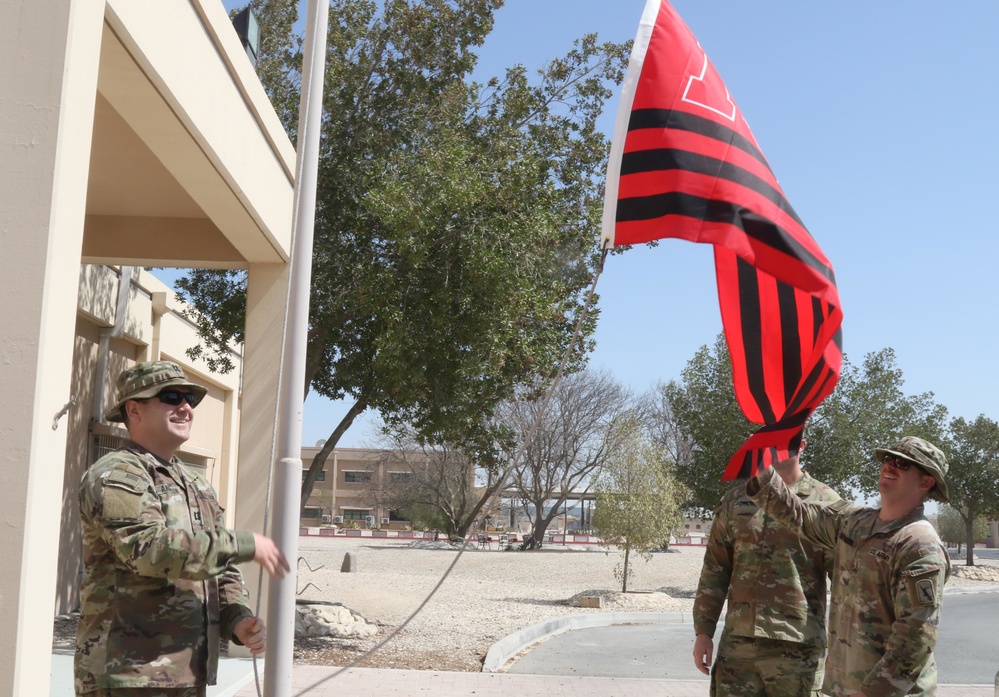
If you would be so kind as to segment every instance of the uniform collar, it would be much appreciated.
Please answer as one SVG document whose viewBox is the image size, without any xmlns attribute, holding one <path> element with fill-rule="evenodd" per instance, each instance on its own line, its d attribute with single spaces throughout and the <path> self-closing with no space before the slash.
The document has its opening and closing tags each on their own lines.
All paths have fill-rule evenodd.
<svg viewBox="0 0 999 697">
<path fill-rule="evenodd" d="M 133 441 L 129 441 L 126 449 L 130 450 L 144 459 L 154 467 L 170 469 L 183 464 L 181 460 L 175 455 L 168 461 L 164 460 L 158 456 L 137 443 Z"/>
<path fill-rule="evenodd" d="M 890 533 L 902 528 L 916 521 L 924 519 L 924 505 L 920 504 L 903 516 L 895 520 L 884 522 L 878 517 L 875 524 L 875 531 L 879 533 Z"/>
</svg>

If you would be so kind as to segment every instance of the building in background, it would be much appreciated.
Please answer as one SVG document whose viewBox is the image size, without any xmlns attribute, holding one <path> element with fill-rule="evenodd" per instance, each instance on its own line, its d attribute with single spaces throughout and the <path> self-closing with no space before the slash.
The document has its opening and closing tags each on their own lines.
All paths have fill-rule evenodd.
<svg viewBox="0 0 999 697">
<path fill-rule="evenodd" d="M 304 527 L 330 526 L 405 530 L 412 526 L 405 509 L 407 494 L 417 490 L 427 482 L 434 486 L 440 467 L 450 468 L 447 473 L 450 484 L 465 487 L 469 498 L 482 495 L 474 483 L 474 468 L 467 466 L 466 461 L 432 461 L 427 452 L 345 448 L 335 450 L 329 455 L 304 507 L 300 523 Z M 320 451 L 319 447 L 306 447 L 302 449 L 303 477 Z"/>
<path fill-rule="evenodd" d="M 3 238 L 0 375 L 6 398 L 0 402 L 0 429 L 5 447 L 0 472 L 0 545 L 6 561 L 0 572 L 0 695 L 48 695 L 54 610 L 73 606 L 79 557 L 75 505 L 79 473 L 97 453 L 118 443 L 122 432 L 94 415 L 115 372 L 136 361 L 168 358 L 179 361 L 211 395 L 199 409 L 199 425 L 184 455 L 202 465 L 218 487 L 231 524 L 260 531 L 275 418 L 285 300 L 288 290 L 296 154 L 219 0 L 151 4 L 129 0 L 15 0 L 6 4 L 0 30 L 0 234 Z M 246 271 L 249 303 L 240 372 L 220 377 L 184 355 L 190 330 L 172 303 L 171 294 L 140 267 L 205 267 Z M 257 574 L 247 575 L 255 597 Z"/>
<path fill-rule="evenodd" d="M 386 460 L 383 451 L 371 449 L 345 449 L 335 449 L 327 459 L 316 481 L 311 495 L 304 508 L 301 525 L 305 527 L 329 526 L 392 529 L 406 529 L 410 523 L 385 502 L 380 494 L 393 478 L 413 476 L 410 470 Z M 302 450 L 303 477 L 320 449 L 307 447 Z"/>
</svg>

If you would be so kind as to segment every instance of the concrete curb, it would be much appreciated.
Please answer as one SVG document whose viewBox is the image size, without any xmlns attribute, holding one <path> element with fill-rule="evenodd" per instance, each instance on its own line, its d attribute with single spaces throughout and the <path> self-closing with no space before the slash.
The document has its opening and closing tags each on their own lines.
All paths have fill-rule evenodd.
<svg viewBox="0 0 999 697">
<path fill-rule="evenodd" d="M 631 613 L 596 613 L 581 615 L 567 615 L 533 625 L 509 635 L 491 645 L 484 660 L 482 672 L 492 673 L 500 672 L 509 661 L 529 646 L 562 633 L 576 629 L 629 623 L 642 624 L 679 624 L 692 623 L 692 616 L 688 613 L 677 612 L 665 613 L 652 613 L 635 612 Z M 945 595 L 987 593 L 999 592 L 999 584 L 979 587 L 956 587 L 943 589 Z"/>
<path fill-rule="evenodd" d="M 965 594 L 992 593 L 999 592 L 999 585 L 988 585 L 990 586 L 972 587 L 954 587 L 948 588 L 945 586 L 943 591 L 944 595 Z"/>
<path fill-rule="evenodd" d="M 530 626 L 512 634 L 491 645 L 484 660 L 482 672 L 494 673 L 499 672 L 514 657 L 530 645 L 574 629 L 607 626 L 619 624 L 679 624 L 692 623 L 692 617 L 689 613 L 677 612 L 661 613 L 639 612 L 629 613 L 596 613 L 581 615 L 571 615 L 560 617 Z"/>
</svg>

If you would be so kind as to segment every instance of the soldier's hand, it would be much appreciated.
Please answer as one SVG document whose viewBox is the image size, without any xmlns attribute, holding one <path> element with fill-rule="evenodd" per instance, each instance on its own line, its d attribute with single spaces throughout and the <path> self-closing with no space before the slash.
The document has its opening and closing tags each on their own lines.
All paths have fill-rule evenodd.
<svg viewBox="0 0 999 697">
<path fill-rule="evenodd" d="M 234 627 L 233 632 L 239 640 L 254 656 L 263 653 L 266 647 L 266 632 L 264 623 L 262 619 L 258 617 L 240 619 Z"/>
<path fill-rule="evenodd" d="M 706 675 L 710 675 L 710 668 L 713 657 L 713 638 L 704 634 L 698 634 L 695 640 L 693 654 L 695 665 L 700 671 Z"/>
<path fill-rule="evenodd" d="M 255 554 L 253 560 L 262 566 L 272 578 L 283 578 L 286 572 L 290 571 L 290 567 L 286 559 L 282 553 L 271 539 L 254 532 L 255 550 Z"/>
</svg>

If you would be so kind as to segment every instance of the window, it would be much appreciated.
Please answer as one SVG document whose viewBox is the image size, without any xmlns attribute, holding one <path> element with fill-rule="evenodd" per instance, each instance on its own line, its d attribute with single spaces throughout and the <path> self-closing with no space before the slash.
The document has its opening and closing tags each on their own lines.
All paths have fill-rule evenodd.
<svg viewBox="0 0 999 697">
<path fill-rule="evenodd" d="M 343 480 L 347 483 L 364 483 L 371 482 L 371 471 L 345 471 L 344 474 L 345 479 Z"/>
<path fill-rule="evenodd" d="M 345 520 L 357 520 L 362 521 L 371 514 L 369 509 L 360 510 L 362 509 L 344 509 L 343 514 Z"/>
<path fill-rule="evenodd" d="M 412 472 L 390 472 L 389 474 L 390 482 L 397 483 L 403 483 L 408 481 L 412 476 Z"/>
<path fill-rule="evenodd" d="M 322 470 L 317 476 L 315 480 L 317 482 L 321 482 L 325 481 L 326 477 L 326 471 Z M 307 471 L 303 471 L 302 476 L 302 481 L 305 481 L 307 475 Z"/>
<path fill-rule="evenodd" d="M 389 510 L 389 517 L 390 521 L 402 521 L 409 522 L 409 519 L 401 515 L 399 511 L 393 510 Z"/>
<path fill-rule="evenodd" d="M 696 524 L 696 529 L 699 530 L 702 528 L 701 524 Z"/>
<path fill-rule="evenodd" d="M 307 519 L 311 520 L 315 519 L 319 519 L 321 514 L 321 509 L 317 507 L 306 507 L 303 512 L 302 519 Z"/>
</svg>

